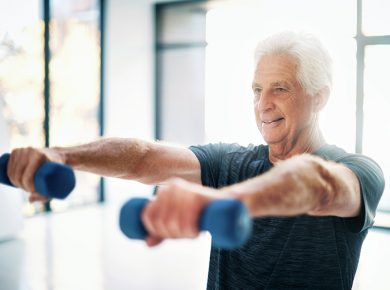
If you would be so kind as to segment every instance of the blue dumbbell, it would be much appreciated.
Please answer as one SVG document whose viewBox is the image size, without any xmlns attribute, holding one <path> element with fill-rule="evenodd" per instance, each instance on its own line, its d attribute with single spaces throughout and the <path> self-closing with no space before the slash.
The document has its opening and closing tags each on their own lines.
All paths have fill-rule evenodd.
<svg viewBox="0 0 390 290">
<path fill-rule="evenodd" d="M 230 249 L 237 248 L 245 244 L 250 236 L 252 228 L 252 223 L 246 206 L 240 201 L 233 199 L 222 199 L 210 203 L 202 212 L 199 224 L 200 231 L 209 231 L 212 236 L 212 246 L 217 248 Z M 148 234 L 140 219 L 143 208 L 151 200 L 144 198 L 133 198 L 126 202 L 122 207 L 120 213 L 120 221 L 119 223 L 121 231 L 128 237 L 132 239 L 145 239 Z"/>
<path fill-rule="evenodd" d="M 75 185 L 75 177 L 74 172 L 71 167 L 61 164 L 48 161 L 40 166 L 37 170 L 34 177 L 34 183 L 36 191 L 41 194 L 50 198 L 64 199 L 68 196 L 70 192 L 74 189 Z M 10 154 L 3 154 L 0 158 L 0 183 L 11 186 L 14 186 L 9 179 L 7 173 L 7 167 L 10 156 Z"/>
</svg>

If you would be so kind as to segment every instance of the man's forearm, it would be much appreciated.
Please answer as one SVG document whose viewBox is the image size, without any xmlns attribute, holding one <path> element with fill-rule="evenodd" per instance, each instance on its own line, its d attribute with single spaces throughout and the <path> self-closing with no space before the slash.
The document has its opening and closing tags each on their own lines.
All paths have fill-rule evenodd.
<svg viewBox="0 0 390 290">
<path fill-rule="evenodd" d="M 135 180 L 147 184 L 161 184 L 173 177 L 179 177 L 191 182 L 200 183 L 200 165 L 196 157 L 188 148 L 165 144 L 159 142 L 149 141 L 138 139 L 106 138 L 94 142 L 79 146 L 64 148 L 57 147 L 49 150 L 53 150 L 61 155 L 63 162 L 78 170 L 86 171 L 101 175 Z"/>
<path fill-rule="evenodd" d="M 59 153 L 64 163 L 69 165 L 78 170 L 86 171 L 101 175 L 113 177 L 136 179 L 138 174 L 140 173 L 139 167 L 149 150 L 150 142 L 137 139 L 111 138 L 105 138 L 96 141 L 78 146 L 70 147 L 54 147 L 50 149 L 58 153 Z"/>
<path fill-rule="evenodd" d="M 270 171 L 262 175 L 241 183 L 222 189 L 227 194 L 240 199 L 247 205 L 252 216 L 288 216 L 301 214 L 320 215 L 333 215 L 347 217 L 355 216 L 359 214 L 361 203 L 360 196 L 359 183 L 355 175 L 347 168 L 342 165 L 326 161 L 310 155 L 301 155 L 282 162 L 278 164 Z"/>
</svg>

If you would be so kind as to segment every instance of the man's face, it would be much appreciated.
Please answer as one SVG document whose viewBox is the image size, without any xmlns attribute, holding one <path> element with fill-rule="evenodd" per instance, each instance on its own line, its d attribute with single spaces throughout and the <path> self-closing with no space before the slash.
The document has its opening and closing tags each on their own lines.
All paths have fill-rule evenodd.
<svg viewBox="0 0 390 290">
<path fill-rule="evenodd" d="M 296 143 L 302 133 L 309 130 L 314 119 L 313 109 L 312 108 L 313 98 L 307 94 L 296 79 L 297 63 L 293 57 L 285 55 L 271 55 L 262 57 L 256 68 L 253 82 L 254 102 L 254 108 L 256 116 L 257 125 L 265 141 L 269 144 L 292 145 Z"/>
</svg>

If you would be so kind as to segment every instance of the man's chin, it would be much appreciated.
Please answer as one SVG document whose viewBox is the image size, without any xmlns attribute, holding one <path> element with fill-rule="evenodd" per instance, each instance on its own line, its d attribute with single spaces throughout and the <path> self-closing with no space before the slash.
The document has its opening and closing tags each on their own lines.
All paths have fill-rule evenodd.
<svg viewBox="0 0 390 290">
<path fill-rule="evenodd" d="M 279 136 L 272 136 L 264 134 L 265 135 L 262 135 L 263 138 L 265 142 L 269 145 L 276 145 L 282 142 L 282 138 Z"/>
</svg>

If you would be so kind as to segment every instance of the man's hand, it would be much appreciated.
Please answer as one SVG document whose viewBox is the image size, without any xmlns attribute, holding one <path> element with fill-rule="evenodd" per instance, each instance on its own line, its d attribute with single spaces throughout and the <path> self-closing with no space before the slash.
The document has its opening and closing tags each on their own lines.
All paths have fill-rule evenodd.
<svg viewBox="0 0 390 290">
<path fill-rule="evenodd" d="M 200 184 L 191 183 L 181 179 L 172 179 L 165 185 L 160 187 L 157 192 L 155 199 L 147 204 L 142 213 L 141 219 L 149 235 L 146 240 L 147 246 L 154 246 L 158 244 L 165 238 L 194 238 L 198 236 L 199 232 L 199 221 L 202 211 L 208 203 L 219 198 L 216 194 L 217 190 L 199 185 Z"/>
<path fill-rule="evenodd" d="M 37 170 L 43 163 L 47 161 L 51 161 L 59 163 L 64 163 L 60 154 L 58 154 L 55 150 L 51 149 L 41 149 L 28 147 L 26 148 L 22 148 L 14 149 L 11 154 L 8 163 L 7 170 L 7 174 L 12 184 L 26 191 L 31 193 L 28 201 L 33 202 L 37 201 L 44 202 L 48 201 L 48 197 L 40 195 L 36 190 L 34 183 L 34 176 Z"/>
</svg>

